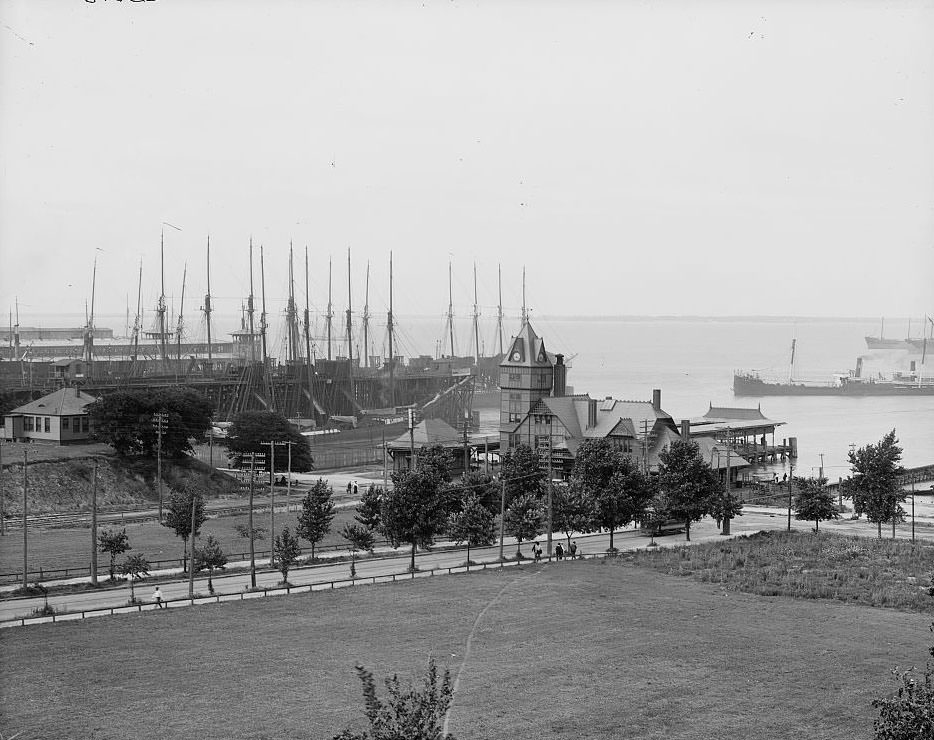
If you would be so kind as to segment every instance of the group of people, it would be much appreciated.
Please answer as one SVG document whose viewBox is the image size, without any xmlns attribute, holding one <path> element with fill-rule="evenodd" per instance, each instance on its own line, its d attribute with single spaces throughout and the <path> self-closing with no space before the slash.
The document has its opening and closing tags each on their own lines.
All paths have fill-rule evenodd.
<svg viewBox="0 0 934 740">
<path fill-rule="evenodd" d="M 575 540 L 568 545 L 567 552 L 560 542 L 555 545 L 554 551 L 556 560 L 563 560 L 566 556 L 571 559 L 576 559 L 578 551 L 578 546 Z M 542 548 L 537 540 L 533 542 L 532 549 L 534 560 L 539 561 L 542 555 Z"/>
<path fill-rule="evenodd" d="M 347 495 L 350 496 L 350 495 L 357 496 L 358 494 L 358 486 L 356 482 L 348 481 L 346 489 Z"/>
</svg>

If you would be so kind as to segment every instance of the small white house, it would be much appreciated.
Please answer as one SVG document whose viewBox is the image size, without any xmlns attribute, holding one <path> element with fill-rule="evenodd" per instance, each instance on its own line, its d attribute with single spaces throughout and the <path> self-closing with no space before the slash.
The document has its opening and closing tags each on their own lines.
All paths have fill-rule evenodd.
<svg viewBox="0 0 934 740">
<path fill-rule="evenodd" d="M 3 416 L 3 438 L 8 441 L 33 441 L 60 444 L 78 443 L 88 441 L 91 432 L 89 416 L 86 407 L 98 399 L 75 387 L 61 389 L 15 409 Z"/>
</svg>

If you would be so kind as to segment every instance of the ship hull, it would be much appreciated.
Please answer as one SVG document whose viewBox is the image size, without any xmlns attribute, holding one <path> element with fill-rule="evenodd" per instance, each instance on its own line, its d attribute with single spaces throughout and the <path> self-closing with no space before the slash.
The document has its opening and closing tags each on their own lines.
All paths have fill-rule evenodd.
<svg viewBox="0 0 934 740">
<path fill-rule="evenodd" d="M 934 383 L 929 382 L 921 385 L 905 383 L 879 382 L 846 382 L 840 385 L 827 385 L 796 383 L 770 383 L 754 377 L 734 375 L 733 390 L 735 396 L 789 396 L 789 395 L 862 397 L 867 396 L 934 396 Z"/>
<path fill-rule="evenodd" d="M 865 336 L 865 341 L 868 349 L 898 349 L 903 350 L 912 349 L 909 340 L 901 339 L 886 339 L 878 337 Z"/>
</svg>

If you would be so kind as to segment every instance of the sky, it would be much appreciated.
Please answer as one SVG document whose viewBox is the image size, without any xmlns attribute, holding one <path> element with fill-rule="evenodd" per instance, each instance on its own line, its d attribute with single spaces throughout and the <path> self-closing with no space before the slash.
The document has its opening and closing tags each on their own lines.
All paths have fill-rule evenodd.
<svg viewBox="0 0 934 740">
<path fill-rule="evenodd" d="M 0 306 L 5 312 L 18 302 L 22 325 L 84 314 L 97 258 L 96 312 L 105 316 L 135 312 L 140 260 L 143 268 L 142 303 L 150 312 L 160 292 L 159 249 L 164 237 L 165 292 L 177 312 L 185 269 L 185 312 L 197 313 L 206 291 L 206 241 L 211 236 L 211 290 L 217 311 L 235 315 L 250 289 L 248 243 L 255 245 L 255 292 L 260 294 L 260 244 L 269 311 L 281 313 L 288 290 L 289 247 L 294 245 L 297 301 L 305 305 L 305 248 L 309 259 L 309 302 L 314 314 L 326 309 L 330 259 L 335 312 L 346 310 L 348 248 L 354 311 L 364 305 L 367 262 L 370 266 L 370 311 L 386 313 L 389 255 L 393 252 L 396 313 L 442 316 L 448 307 L 448 267 L 451 263 L 455 314 L 472 312 L 474 264 L 482 314 L 495 313 L 500 268 L 505 312 L 517 316 L 522 303 L 522 271 L 527 273 L 527 304 L 534 315 L 691 315 L 904 316 L 934 313 L 934 2 L 789 1 L 473 2 L 321 2 L 180 0 L 5 0 L 0 3 Z"/>
</svg>

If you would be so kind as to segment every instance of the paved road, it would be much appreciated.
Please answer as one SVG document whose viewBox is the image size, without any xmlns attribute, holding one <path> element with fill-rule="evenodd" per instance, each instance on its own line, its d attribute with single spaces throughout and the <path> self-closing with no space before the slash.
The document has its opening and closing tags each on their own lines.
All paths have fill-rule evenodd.
<svg viewBox="0 0 934 740">
<path fill-rule="evenodd" d="M 50 596 L 48 602 L 58 611 L 78 611 L 125 606 L 130 598 L 129 586 L 112 590 Z M 406 576 L 409 563 L 407 550 L 391 551 L 380 557 L 357 561 L 357 578 Z M 786 513 L 777 509 L 752 509 L 732 522 L 732 535 L 737 536 L 763 530 L 781 530 L 787 526 Z M 341 562 L 292 570 L 289 579 L 293 585 L 323 584 L 349 578 L 349 562 Z M 464 549 L 418 553 L 417 564 L 420 570 L 463 566 L 465 559 Z M 0 621 L 27 617 L 45 601 L 41 598 L 0 601 Z M 249 572 L 214 577 L 215 592 L 222 594 L 239 594 L 250 586 Z M 865 521 L 842 520 L 821 524 L 822 530 L 875 537 L 876 529 Z M 632 527 L 615 533 L 614 545 L 621 550 L 632 550 L 646 547 L 650 541 Z M 582 553 L 604 552 L 609 542 L 608 534 L 575 537 Z M 692 543 L 722 539 L 713 522 L 707 519 L 692 526 Z M 187 598 L 189 582 L 185 579 L 159 583 L 165 600 Z M 471 549 L 471 560 L 480 563 L 495 563 L 499 555 L 498 547 Z M 273 589 L 281 578 L 280 573 L 266 570 L 256 573 L 257 586 Z M 136 596 L 150 603 L 154 584 L 143 580 L 136 588 Z M 676 546 L 685 542 L 682 534 L 657 539 L 659 546 Z M 934 542 L 934 525 L 917 528 L 917 536 Z M 207 594 L 207 579 L 200 574 L 195 581 L 196 593 Z M 516 550 L 514 541 L 508 539 L 504 550 L 507 556 L 512 556 Z M 902 525 L 898 531 L 899 538 L 910 537 L 910 529 Z M 799 530 L 809 528 L 807 523 L 794 521 L 793 526 Z M 527 544 L 522 547 L 526 555 L 531 551 Z"/>
</svg>

